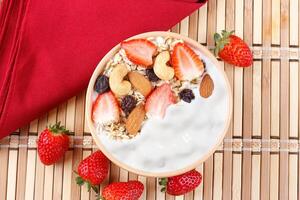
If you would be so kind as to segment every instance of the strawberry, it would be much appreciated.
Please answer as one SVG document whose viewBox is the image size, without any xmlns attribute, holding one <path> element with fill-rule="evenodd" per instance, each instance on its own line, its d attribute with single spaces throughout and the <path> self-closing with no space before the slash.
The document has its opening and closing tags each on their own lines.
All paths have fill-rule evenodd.
<svg viewBox="0 0 300 200">
<path fill-rule="evenodd" d="M 136 64 L 139 65 L 143 66 L 147 68 L 153 64 L 153 62 L 152 58 L 156 52 L 157 50 L 157 48 L 155 44 L 146 39 L 131 39 L 133 40 L 124 41 L 121 43 L 121 47 L 125 50 L 126 55 L 130 61 L 131 61 Z"/>
<path fill-rule="evenodd" d="M 120 110 L 119 107 L 118 103 L 115 97 L 111 91 L 100 94 L 99 94 L 97 98 L 92 107 L 92 118 L 94 122 L 100 123 L 102 124 L 113 121 L 118 121 L 119 119 Z"/>
<path fill-rule="evenodd" d="M 67 134 L 70 132 L 64 128 L 66 127 L 60 125 L 60 121 L 58 123 L 52 126 L 51 125 L 41 132 L 38 139 L 37 144 L 37 148 L 39 157 L 42 163 L 46 165 L 50 165 L 53 164 L 62 158 L 69 147 L 69 138 Z"/>
<path fill-rule="evenodd" d="M 180 80 L 192 80 L 200 76 L 201 76 L 204 71 L 204 65 L 203 63 L 197 54 L 187 45 L 183 43 L 177 43 L 174 47 L 171 59 L 172 66 L 174 67 L 175 72 L 175 76 Z"/>
<path fill-rule="evenodd" d="M 142 194 L 144 189 L 144 187 L 142 183 L 138 181 L 130 181 L 126 182 L 119 182 L 113 183 L 104 188 L 103 192 L 102 193 L 102 197 L 100 197 L 100 199 L 105 200 L 138 200 Z"/>
<path fill-rule="evenodd" d="M 99 150 L 98 150 L 83 160 L 82 160 L 78 166 L 78 175 L 79 175 L 76 179 L 76 181 L 78 185 L 82 185 L 86 182 L 87 186 L 89 192 L 91 188 L 97 193 L 99 192 L 97 186 L 98 185 L 107 177 L 108 173 L 109 165 L 109 161 L 105 155 Z"/>
<path fill-rule="evenodd" d="M 160 179 L 159 184 L 163 186 L 164 187 L 160 190 L 163 192 L 165 192 L 165 190 L 168 194 L 177 196 L 178 195 L 182 195 L 189 192 L 193 190 L 200 185 L 200 184 L 202 180 L 202 176 L 198 171 L 194 170 L 193 170 L 177 176 L 166 178 L 164 178 Z"/>
<path fill-rule="evenodd" d="M 161 118 L 163 118 L 165 115 L 166 110 L 168 107 L 169 106 L 176 103 L 176 98 L 174 94 L 171 89 L 171 86 L 168 84 L 166 83 L 156 88 L 150 95 L 147 99 L 146 101 L 145 108 L 147 115 L 153 116 L 157 116 Z"/>
<path fill-rule="evenodd" d="M 233 35 L 233 31 L 229 32 L 223 30 L 221 34 L 221 35 L 217 33 L 214 34 L 214 39 L 216 43 L 215 54 L 219 56 L 222 60 L 230 64 L 241 67 L 249 67 L 253 62 L 253 56 L 250 49 L 246 43 L 240 38 L 237 36 Z"/>
</svg>

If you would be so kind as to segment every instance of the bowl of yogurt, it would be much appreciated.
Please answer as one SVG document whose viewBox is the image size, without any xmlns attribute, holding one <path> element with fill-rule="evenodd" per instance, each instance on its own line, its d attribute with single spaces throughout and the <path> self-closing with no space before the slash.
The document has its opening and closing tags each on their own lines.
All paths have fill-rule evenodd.
<svg viewBox="0 0 300 200">
<path fill-rule="evenodd" d="M 95 142 L 100 149 L 112 162 L 129 171 L 140 175 L 152 177 L 168 177 L 184 173 L 195 168 L 211 156 L 221 143 L 228 129 L 232 112 L 232 94 L 227 77 L 217 60 L 208 49 L 190 38 L 172 32 L 148 32 L 134 36 L 123 41 L 110 50 L 102 59 L 97 66 L 89 82 L 86 97 L 86 113 L 87 123 Z"/>
</svg>

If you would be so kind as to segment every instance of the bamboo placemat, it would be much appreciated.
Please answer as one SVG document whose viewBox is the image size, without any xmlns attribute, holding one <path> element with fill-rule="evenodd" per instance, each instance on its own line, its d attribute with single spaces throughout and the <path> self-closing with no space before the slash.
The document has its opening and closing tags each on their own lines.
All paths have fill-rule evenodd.
<svg viewBox="0 0 300 200">
<path fill-rule="evenodd" d="M 215 153 L 202 165 L 197 168 L 204 174 L 203 183 L 195 191 L 176 198 L 160 193 L 156 178 L 147 178 L 130 173 L 111 164 L 109 178 L 102 184 L 101 188 L 110 182 L 137 179 L 143 182 L 146 187 L 142 200 L 165 200 L 256 199 L 269 199 L 274 200 L 299 199 L 300 195 L 299 172 L 300 168 L 299 149 L 299 59 L 300 55 L 299 40 L 300 5 L 298 0 L 209 0 L 208 4 L 184 19 L 170 30 L 190 37 L 211 48 L 214 46 L 213 33 L 222 29 L 233 30 L 252 47 L 255 59 L 253 67 L 249 68 L 235 68 L 220 61 L 228 76 L 233 93 L 234 103 L 233 118 L 227 135 L 223 143 Z M 81 160 L 96 149 L 84 119 L 85 92 L 82 92 L 38 119 L 18 130 L 12 135 L 0 141 L 0 199 L 38 199 L 71 200 L 82 199 L 94 199 L 94 193 L 88 193 L 84 187 L 80 188 L 75 184 L 73 171 Z M 52 166 L 44 167 L 37 157 L 36 146 L 35 142 L 38 134 L 46 125 L 60 120 L 72 133 L 72 146 L 62 161 Z"/>
</svg>

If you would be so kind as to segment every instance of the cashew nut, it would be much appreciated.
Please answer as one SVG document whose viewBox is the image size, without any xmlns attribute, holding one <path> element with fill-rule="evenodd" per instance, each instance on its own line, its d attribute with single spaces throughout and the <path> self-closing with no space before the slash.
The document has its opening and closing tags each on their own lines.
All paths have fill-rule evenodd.
<svg viewBox="0 0 300 200">
<path fill-rule="evenodd" d="M 109 78 L 109 84 L 111 89 L 115 94 L 120 96 L 125 95 L 129 93 L 131 89 L 131 84 L 129 81 L 123 80 L 126 75 L 127 75 L 128 71 L 127 66 L 126 68 L 125 64 L 118 64 L 113 70 Z"/>
<path fill-rule="evenodd" d="M 153 68 L 155 73 L 160 79 L 165 80 L 169 80 L 173 78 L 174 76 L 174 69 L 166 64 L 170 59 L 170 55 L 168 51 L 164 51 L 157 55 L 157 56 L 155 60 L 154 66 Z"/>
</svg>

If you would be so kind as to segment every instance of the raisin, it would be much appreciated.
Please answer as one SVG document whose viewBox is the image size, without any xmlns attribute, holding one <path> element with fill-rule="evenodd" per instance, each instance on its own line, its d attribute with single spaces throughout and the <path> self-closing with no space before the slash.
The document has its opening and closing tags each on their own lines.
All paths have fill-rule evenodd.
<svg viewBox="0 0 300 200">
<path fill-rule="evenodd" d="M 101 94 L 109 90 L 109 79 L 108 77 L 104 75 L 100 75 L 100 77 L 99 75 L 96 81 L 95 86 L 95 88 L 94 86 L 96 93 L 97 91 L 100 95 Z"/>
<path fill-rule="evenodd" d="M 135 99 L 136 98 L 130 95 L 126 95 L 121 101 L 121 107 L 124 112 L 126 115 L 130 114 L 130 113 L 135 107 L 137 103 L 137 100 Z"/>
<path fill-rule="evenodd" d="M 148 78 L 151 82 L 156 82 L 160 80 L 155 73 L 153 69 L 146 69 L 146 74 Z"/>
<path fill-rule="evenodd" d="M 192 100 L 196 98 L 195 97 L 192 90 L 190 89 L 183 89 L 179 94 L 180 99 L 181 99 L 186 102 L 189 103 L 191 103 Z"/>
</svg>

